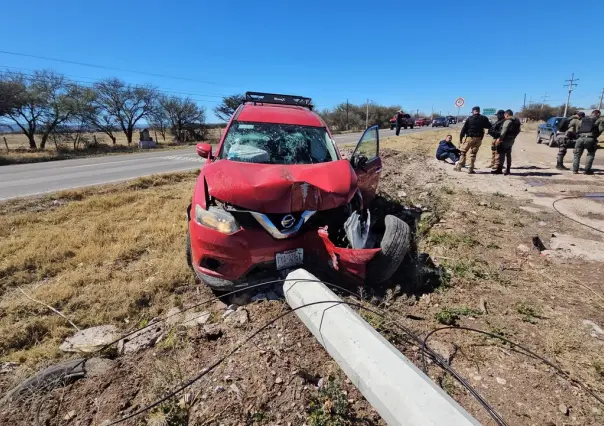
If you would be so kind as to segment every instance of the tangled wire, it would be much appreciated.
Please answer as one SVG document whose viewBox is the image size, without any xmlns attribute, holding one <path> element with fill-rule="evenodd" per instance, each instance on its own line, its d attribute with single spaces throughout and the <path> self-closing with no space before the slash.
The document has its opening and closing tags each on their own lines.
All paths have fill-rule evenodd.
<svg viewBox="0 0 604 426">
<path fill-rule="evenodd" d="M 604 404 L 604 400 L 584 384 L 572 378 L 559 367 L 520 344 L 516 343 L 496 334 L 468 327 L 454 326 L 438 328 L 432 331 L 422 338 L 397 321 L 390 321 L 396 328 L 409 337 L 421 349 L 421 353 L 424 373 L 427 373 L 427 357 L 431 359 L 434 363 L 452 376 L 481 404 L 498 426 L 506 426 L 507 422 L 503 418 L 478 392 L 475 388 L 454 369 L 449 365 L 449 361 L 429 347 L 428 341 L 431 336 L 440 331 L 454 329 L 479 333 L 505 342 L 520 349 L 522 353 L 540 361 L 552 368 L 562 377 L 579 386 L 601 403 Z M 252 333 L 223 356 L 197 374 L 169 392 L 163 397 L 122 418 L 111 421 L 105 426 L 113 426 L 124 422 L 151 410 L 175 396 L 201 379 L 215 369 L 260 333 L 282 318 L 306 307 L 328 303 L 333 306 L 342 304 L 368 312 L 387 320 L 389 315 L 382 310 L 365 307 L 360 303 L 342 301 L 338 302 L 330 301 L 319 301 L 302 305 L 281 314 L 266 323 Z M 66 374 L 74 371 L 80 366 L 95 355 L 104 351 L 123 339 L 157 324 L 183 312 L 208 304 L 220 298 L 270 284 L 282 283 L 287 280 L 273 280 L 233 291 L 219 297 L 211 298 L 189 307 L 180 312 L 169 316 L 132 331 L 91 354 L 86 358 L 75 364 Z M 305 279 L 295 279 L 299 282 L 318 282 L 356 297 L 355 293 L 345 288 L 319 280 Z M 52 389 L 47 388 L 44 397 L 40 403 L 36 415 L 36 422 L 38 426 L 44 424 L 40 418 L 40 411 L 45 399 Z M 197 317 L 186 320 L 195 321 Z"/>
</svg>

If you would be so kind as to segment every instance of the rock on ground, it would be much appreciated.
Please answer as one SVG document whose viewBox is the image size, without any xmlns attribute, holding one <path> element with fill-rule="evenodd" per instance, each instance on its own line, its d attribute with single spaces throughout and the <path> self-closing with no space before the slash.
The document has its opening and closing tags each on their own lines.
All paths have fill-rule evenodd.
<svg viewBox="0 0 604 426">
<path fill-rule="evenodd" d="M 72 336 L 66 339 L 59 347 L 61 351 L 70 352 L 91 353 L 99 350 L 110 343 L 114 341 L 119 337 L 115 326 L 111 325 L 102 325 L 78 331 Z"/>
</svg>

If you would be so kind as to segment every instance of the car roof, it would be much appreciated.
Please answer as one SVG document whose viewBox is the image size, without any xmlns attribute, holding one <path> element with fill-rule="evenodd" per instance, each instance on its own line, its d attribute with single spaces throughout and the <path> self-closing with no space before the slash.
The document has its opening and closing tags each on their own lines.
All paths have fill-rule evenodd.
<svg viewBox="0 0 604 426">
<path fill-rule="evenodd" d="M 244 104 L 235 118 L 237 121 L 288 124 L 318 127 L 325 127 L 324 121 L 315 113 L 306 107 L 285 105 L 264 104 L 257 103 L 253 104 Z"/>
</svg>

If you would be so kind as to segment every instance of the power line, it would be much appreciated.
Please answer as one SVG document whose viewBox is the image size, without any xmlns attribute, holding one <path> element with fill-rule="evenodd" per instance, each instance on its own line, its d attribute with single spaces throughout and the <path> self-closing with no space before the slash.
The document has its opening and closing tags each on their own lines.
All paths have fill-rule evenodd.
<svg viewBox="0 0 604 426">
<path fill-rule="evenodd" d="M 542 109 L 543 109 L 548 97 L 547 92 L 542 98 L 541 110 Z"/>
<path fill-rule="evenodd" d="M 568 95 L 564 111 L 564 117 L 566 117 L 570 99 L 571 94 L 574 89 L 578 84 L 574 83 L 574 81 L 578 81 L 580 79 L 575 79 L 574 77 L 574 73 L 571 74 L 571 79 L 565 81 L 569 82 L 570 83 L 563 86 L 569 88 L 568 93 Z"/>
<path fill-rule="evenodd" d="M 227 87 L 236 87 L 219 83 L 200 80 L 183 77 L 164 74 L 152 73 L 148 72 L 108 66 L 103 65 L 86 63 L 75 61 L 48 57 L 37 55 L 6 51 L 0 50 L 0 53 L 10 55 L 25 57 L 70 64 L 94 68 L 127 72 L 161 78 L 171 79 L 194 82 L 211 85 Z"/>
</svg>

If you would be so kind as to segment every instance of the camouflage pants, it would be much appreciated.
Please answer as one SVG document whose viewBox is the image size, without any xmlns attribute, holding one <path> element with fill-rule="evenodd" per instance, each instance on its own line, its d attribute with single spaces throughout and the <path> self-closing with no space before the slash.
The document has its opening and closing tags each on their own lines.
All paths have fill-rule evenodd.
<svg viewBox="0 0 604 426">
<path fill-rule="evenodd" d="M 503 144 L 503 143 L 497 146 L 498 159 L 497 166 L 497 170 L 502 170 L 505 161 L 507 161 L 506 169 L 509 173 L 511 166 L 512 158 L 511 153 L 512 155 L 512 149 L 513 145 Z"/>
<path fill-rule="evenodd" d="M 498 165 L 499 157 L 499 155 L 497 149 L 497 145 L 495 145 L 495 140 L 494 140 L 491 146 L 492 156 L 491 160 L 491 164 L 490 166 L 492 169 L 496 169 Z"/>
<path fill-rule="evenodd" d="M 468 137 L 461 143 L 459 148 L 461 152 L 460 159 L 455 168 L 458 171 L 462 171 L 461 170 L 465 165 L 467 152 L 471 153 L 470 154 L 470 158 L 469 171 L 471 173 L 474 171 L 476 156 L 482 143 L 482 137 Z"/>
<path fill-rule="evenodd" d="M 557 141 L 559 150 L 558 153 L 558 158 L 563 159 L 567 152 L 567 149 L 570 141 L 566 136 L 562 136 L 557 139 Z"/>
<path fill-rule="evenodd" d="M 587 153 L 584 171 L 587 172 L 591 171 L 592 166 L 597 148 L 597 140 L 594 138 L 580 138 L 576 142 L 574 150 L 573 166 L 572 169 L 574 173 L 579 171 L 581 157 L 582 157 L 584 150 L 587 150 Z"/>
</svg>

